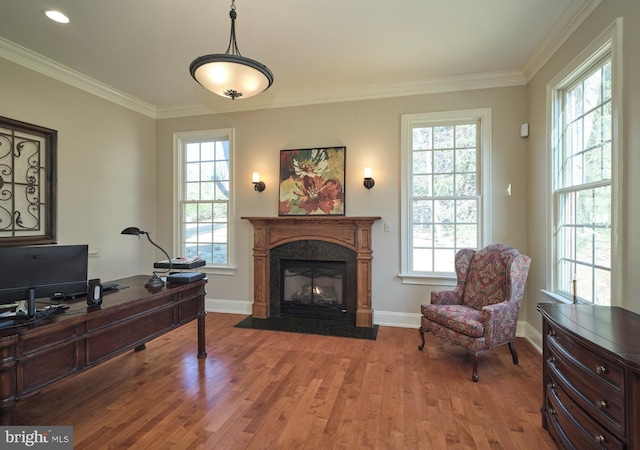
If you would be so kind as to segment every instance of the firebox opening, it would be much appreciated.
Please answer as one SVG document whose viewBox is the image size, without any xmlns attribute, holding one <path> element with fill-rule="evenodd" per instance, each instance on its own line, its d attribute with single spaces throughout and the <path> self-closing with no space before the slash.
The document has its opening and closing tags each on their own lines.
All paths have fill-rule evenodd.
<svg viewBox="0 0 640 450">
<path fill-rule="evenodd" d="M 346 262 L 336 261 L 315 261 L 281 260 L 280 312 L 284 316 L 292 316 L 347 320 L 346 291 Z"/>
</svg>

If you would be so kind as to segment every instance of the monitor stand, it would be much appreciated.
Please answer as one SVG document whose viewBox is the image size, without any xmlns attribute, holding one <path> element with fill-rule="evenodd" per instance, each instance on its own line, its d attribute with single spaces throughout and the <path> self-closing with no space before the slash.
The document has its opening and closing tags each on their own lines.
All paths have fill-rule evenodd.
<svg viewBox="0 0 640 450">
<path fill-rule="evenodd" d="M 14 313 L 10 315 L 4 316 L 0 318 L 0 329 L 24 323 L 29 320 L 34 318 L 36 315 L 36 305 L 35 288 L 29 288 L 28 293 L 28 297 L 26 303 L 27 309 L 26 314 L 22 313 Z"/>
<path fill-rule="evenodd" d="M 28 318 L 34 318 L 36 314 L 35 290 L 34 288 L 33 288 L 29 288 L 28 292 L 27 307 L 27 312 Z"/>
</svg>

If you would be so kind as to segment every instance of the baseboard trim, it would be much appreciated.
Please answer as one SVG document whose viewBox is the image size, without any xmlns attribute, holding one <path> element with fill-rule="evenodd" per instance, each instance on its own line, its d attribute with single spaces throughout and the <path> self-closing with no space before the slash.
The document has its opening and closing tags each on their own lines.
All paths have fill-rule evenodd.
<svg viewBox="0 0 640 450">
<path fill-rule="evenodd" d="M 209 312 L 234 314 L 251 315 L 252 313 L 252 302 L 250 301 L 215 299 L 207 298 L 205 301 L 205 310 Z"/>
<path fill-rule="evenodd" d="M 421 315 L 418 313 L 404 313 L 389 311 L 374 311 L 373 321 L 376 325 L 393 327 L 410 328 L 419 329 Z M 211 299 L 209 298 L 205 300 L 205 310 L 209 312 L 248 315 L 252 315 L 252 301 L 231 300 L 221 299 Z M 518 321 L 516 332 L 516 336 L 526 339 L 542 354 L 542 336 L 535 328 L 525 321 Z"/>
</svg>

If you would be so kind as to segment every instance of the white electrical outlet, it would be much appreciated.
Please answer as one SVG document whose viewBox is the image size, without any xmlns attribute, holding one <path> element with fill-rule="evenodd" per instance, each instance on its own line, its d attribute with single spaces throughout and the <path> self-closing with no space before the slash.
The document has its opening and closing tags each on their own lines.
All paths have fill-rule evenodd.
<svg viewBox="0 0 640 450">
<path fill-rule="evenodd" d="M 386 223 L 385 221 L 384 226 L 384 232 L 390 232 L 390 227 L 389 223 Z"/>
</svg>

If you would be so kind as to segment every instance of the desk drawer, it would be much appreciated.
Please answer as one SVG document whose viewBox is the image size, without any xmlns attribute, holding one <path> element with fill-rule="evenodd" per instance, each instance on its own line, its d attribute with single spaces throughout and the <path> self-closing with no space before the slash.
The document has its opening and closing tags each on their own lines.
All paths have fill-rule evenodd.
<svg viewBox="0 0 640 450">
<path fill-rule="evenodd" d="M 567 333 L 550 323 L 550 330 L 548 340 L 549 344 L 555 344 L 556 348 L 561 348 L 574 359 L 584 366 L 585 370 L 589 371 L 596 376 L 606 380 L 622 389 L 624 381 L 624 371 L 622 367 L 616 363 L 605 358 L 601 355 L 586 347 L 572 337 Z"/>
<path fill-rule="evenodd" d="M 46 386 L 75 372 L 82 369 L 80 360 L 78 357 L 83 342 L 71 341 L 53 347 L 48 346 L 46 351 L 34 352 L 29 355 L 22 358 L 19 363 L 21 385 L 18 389 L 19 396 L 24 396 L 32 392 L 37 391 Z"/>
<path fill-rule="evenodd" d="M 114 356 L 129 348 L 133 348 L 161 335 L 175 327 L 174 322 L 174 311 L 168 308 L 164 308 L 133 320 L 116 322 L 110 327 L 87 334 L 87 365 L 90 366 Z"/>
<path fill-rule="evenodd" d="M 580 449 L 624 449 L 625 445 L 613 434 L 605 427 L 595 421 L 584 411 L 577 405 L 571 399 L 562 388 L 556 387 L 547 389 L 548 404 L 550 405 L 548 412 L 548 417 L 553 426 L 561 430 L 560 435 L 568 438 L 575 448 Z"/>
<path fill-rule="evenodd" d="M 36 329 L 25 332 L 22 339 L 22 355 L 28 355 L 34 352 L 43 350 L 49 347 L 56 346 L 65 342 L 74 340 L 83 330 L 78 330 L 78 324 L 72 324 L 68 325 L 64 324 L 60 325 L 57 324 L 45 329 Z"/>
<path fill-rule="evenodd" d="M 564 385 L 566 390 L 579 405 L 603 423 L 607 423 L 618 431 L 624 431 L 625 418 L 624 399 L 623 393 L 616 386 L 585 368 L 561 347 L 556 346 L 554 342 L 548 341 L 549 358 L 548 363 L 548 369 L 551 376 Z"/>
</svg>

